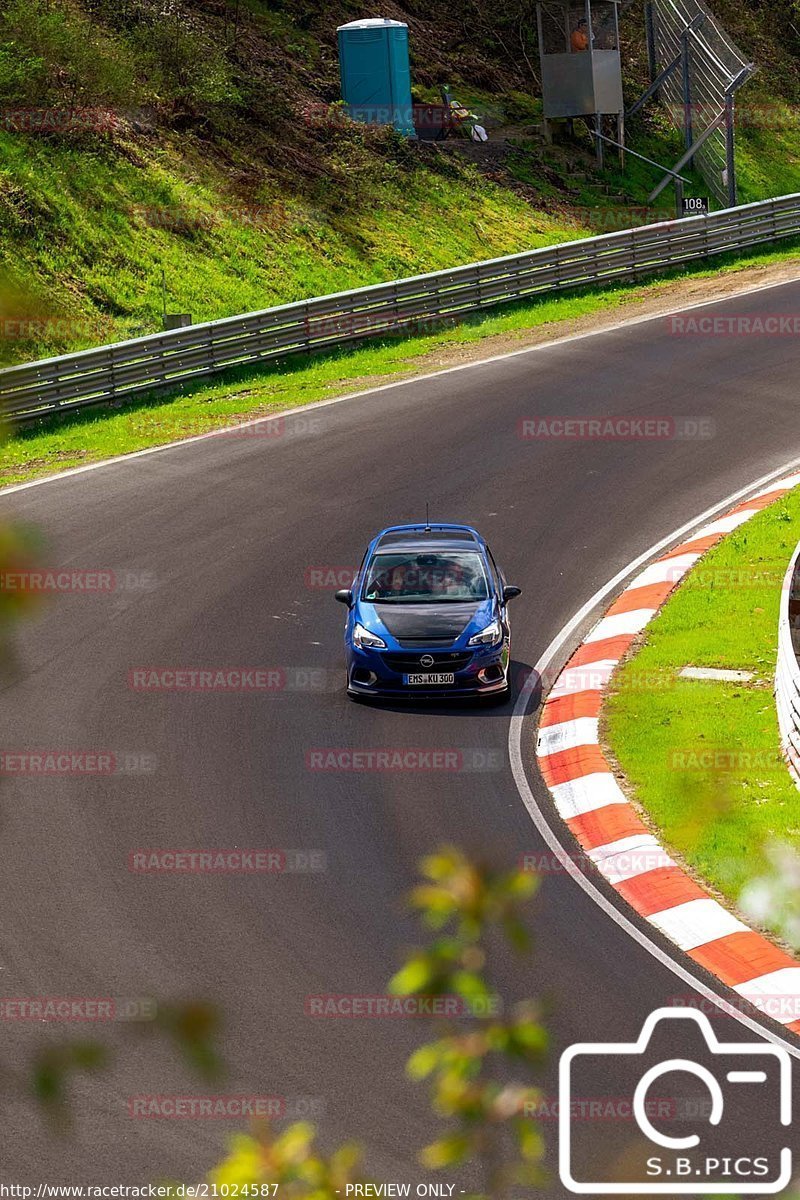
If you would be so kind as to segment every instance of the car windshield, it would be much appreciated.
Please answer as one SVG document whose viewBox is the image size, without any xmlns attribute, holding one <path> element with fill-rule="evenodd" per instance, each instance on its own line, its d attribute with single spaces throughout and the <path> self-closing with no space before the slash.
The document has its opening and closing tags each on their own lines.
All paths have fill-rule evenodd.
<svg viewBox="0 0 800 1200">
<path fill-rule="evenodd" d="M 405 552 L 377 554 L 372 561 L 362 595 L 363 599 L 377 603 L 438 603 L 482 601 L 489 595 L 486 573 L 481 556 L 477 552 L 441 551 L 436 553 Z"/>
</svg>

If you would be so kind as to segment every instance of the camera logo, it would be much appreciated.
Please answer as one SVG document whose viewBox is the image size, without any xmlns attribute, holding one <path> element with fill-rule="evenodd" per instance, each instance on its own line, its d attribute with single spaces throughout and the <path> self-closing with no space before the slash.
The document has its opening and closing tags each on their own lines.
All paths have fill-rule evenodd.
<svg viewBox="0 0 800 1200">
<path fill-rule="evenodd" d="M 721 1043 L 705 1015 L 693 1009 L 659 1009 L 647 1019 L 636 1043 L 589 1043 L 572 1046 L 561 1056 L 559 1076 L 559 1166 L 562 1183 L 572 1193 L 588 1195 L 747 1195 L 779 1193 L 792 1182 L 792 1153 L 780 1131 L 791 1124 L 791 1059 L 786 1050 L 767 1042 Z M 614 1076 L 632 1097 L 626 1111 L 633 1117 L 624 1136 L 624 1149 L 611 1150 L 609 1137 L 598 1138 L 597 1126 L 586 1135 L 587 1122 L 575 1118 L 590 1107 L 584 1099 Z M 749 1145 L 748 1139 L 765 1120 L 773 1124 L 775 1141 L 768 1154 Z M 692 1057 L 673 1056 L 675 1046 L 694 1052 Z M 624 1178 L 599 1179 L 594 1177 L 615 1171 Z M 654 1099 L 672 1094 L 670 1102 Z"/>
</svg>

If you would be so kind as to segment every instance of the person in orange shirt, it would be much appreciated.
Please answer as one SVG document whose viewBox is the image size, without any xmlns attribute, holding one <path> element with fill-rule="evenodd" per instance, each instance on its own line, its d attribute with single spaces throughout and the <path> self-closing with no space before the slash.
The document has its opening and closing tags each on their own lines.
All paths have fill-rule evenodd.
<svg viewBox="0 0 800 1200">
<path fill-rule="evenodd" d="M 571 36 L 571 48 L 572 52 L 586 52 L 589 48 L 588 28 L 586 19 L 582 18 L 573 32 Z"/>
</svg>

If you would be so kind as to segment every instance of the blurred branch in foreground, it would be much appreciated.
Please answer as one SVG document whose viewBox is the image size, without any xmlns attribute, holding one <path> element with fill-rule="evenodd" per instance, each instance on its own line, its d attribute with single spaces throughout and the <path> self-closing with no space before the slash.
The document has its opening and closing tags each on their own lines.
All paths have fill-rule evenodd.
<svg viewBox="0 0 800 1200">
<path fill-rule="evenodd" d="M 544 1146 L 540 1132 L 528 1114 L 541 1098 L 528 1078 L 546 1055 L 547 1039 L 533 1002 L 522 1003 L 503 1020 L 501 1002 L 486 970 L 488 957 L 486 942 L 499 931 L 516 952 L 528 951 L 530 941 L 520 913 L 539 885 L 535 876 L 521 872 L 497 873 L 471 862 L 458 849 L 446 847 L 422 861 L 423 880 L 409 898 L 425 929 L 435 935 L 428 946 L 414 950 L 389 985 L 393 995 L 420 1000 L 419 1011 L 445 1011 L 446 1017 L 430 1017 L 437 1036 L 414 1052 L 406 1069 L 413 1080 L 429 1080 L 434 1114 L 448 1122 L 448 1129 L 420 1153 L 421 1164 L 429 1169 L 455 1168 L 472 1162 L 482 1168 L 485 1197 L 502 1200 L 512 1185 L 534 1186 L 543 1183 L 541 1164 Z M 279 1133 L 265 1125 L 233 1139 L 230 1156 L 209 1175 L 209 1182 L 256 1189 L 279 1184 L 280 1195 L 305 1200 L 335 1200 L 348 1183 L 359 1182 L 360 1150 L 349 1144 L 325 1159 L 316 1149 L 312 1127 L 298 1123 Z M 268 1195 L 267 1191 L 250 1191 L 250 1195 Z"/>
</svg>

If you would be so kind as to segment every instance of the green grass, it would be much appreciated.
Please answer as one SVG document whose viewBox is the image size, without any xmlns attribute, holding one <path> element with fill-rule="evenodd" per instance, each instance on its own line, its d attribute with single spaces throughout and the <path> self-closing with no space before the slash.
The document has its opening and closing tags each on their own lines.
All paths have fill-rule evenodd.
<svg viewBox="0 0 800 1200">
<path fill-rule="evenodd" d="M 501 335 L 512 342 L 538 327 L 556 324 L 612 309 L 635 306 L 642 298 L 669 291 L 678 278 L 703 279 L 753 266 L 800 258 L 800 243 L 787 243 L 779 249 L 769 249 L 740 258 L 727 256 L 687 271 L 669 273 L 645 285 L 641 282 L 571 293 L 555 298 L 508 306 L 426 335 L 367 342 L 359 348 L 307 357 L 299 355 L 275 365 L 227 373 L 214 383 L 189 384 L 157 398 L 149 397 L 116 409 L 100 408 L 51 419 L 13 434 L 0 449 L 0 483 L 8 485 L 232 424 L 238 420 L 292 408 L 436 368 L 444 353 L 451 349 Z"/>
<path fill-rule="evenodd" d="M 223 162 L 192 139 L 165 131 L 145 139 L 129 131 L 77 141 L 0 131 L 0 317 L 10 317 L 12 336 L 0 337 L 0 363 L 24 362 L 159 331 L 165 286 L 168 312 L 186 312 L 199 322 L 584 237 L 630 225 L 625 206 L 643 209 L 655 174 L 631 157 L 627 174 L 591 175 L 573 187 L 564 180 L 584 147 L 555 147 L 545 170 L 540 145 L 522 140 L 509 158 L 507 182 L 495 182 L 450 151 L 434 158 L 383 132 L 354 127 L 337 130 L 329 164 L 332 175 L 321 194 L 288 189 L 264 171 L 247 193 L 234 186 Z M 667 129 L 656 147 L 649 139 L 645 150 L 668 159 L 680 153 L 680 137 Z M 665 194 L 650 219 L 672 215 L 672 193 Z M 509 185 L 512 180 L 535 191 L 537 199 L 528 202 Z M 611 201 L 601 188 L 614 187 L 630 199 Z M 252 173 L 253 163 L 240 162 L 242 172 Z M 613 209 L 609 224 L 602 214 Z"/>
<path fill-rule="evenodd" d="M 23 320 L 21 333 L 0 338 L 0 362 L 26 361 L 157 331 L 161 324 L 163 278 L 169 312 L 188 312 L 198 322 L 582 237 L 636 222 L 617 210 L 629 206 L 642 208 L 655 177 L 651 169 L 629 157 L 625 175 L 609 160 L 607 175 L 582 181 L 569 194 L 559 182 L 580 150 L 556 148 L 545 171 L 539 147 L 521 141 L 507 166 L 518 183 L 536 190 L 539 200 L 529 203 L 505 184 L 488 180 L 472 164 L 448 161 L 435 166 L 382 144 L 392 138 L 347 130 L 336 151 L 340 181 L 334 176 L 324 199 L 286 190 L 267 174 L 245 195 L 233 185 L 221 163 L 192 140 L 162 130 L 155 139 L 123 134 L 74 143 L 0 131 L 0 317 Z M 743 199 L 793 190 L 799 176 L 795 138 L 773 134 L 742 145 Z M 680 153 L 680 139 L 664 127 L 663 136 L 643 135 L 633 141 L 645 152 L 665 161 Z M 630 199 L 610 201 L 600 186 L 616 188 Z M 659 201 L 659 210 L 670 216 L 670 191 Z"/>
<path fill-rule="evenodd" d="M 737 140 L 737 170 L 741 204 L 766 197 L 794 194 L 800 189 L 800 120 L 795 109 L 773 104 L 766 107 L 763 127 L 744 128 Z M 770 128 L 770 121 L 775 121 L 775 127 Z"/>
<path fill-rule="evenodd" d="M 735 904 L 745 883 L 767 872 L 764 850 L 774 838 L 800 847 L 800 801 L 781 754 L 773 688 L 780 598 L 784 575 L 800 536 L 800 490 L 796 490 L 727 537 L 691 571 L 647 630 L 642 648 L 616 673 L 605 709 L 604 737 L 643 809 L 668 846 L 678 853 L 699 875 Z M 751 671 L 755 680 L 747 685 L 683 681 L 677 675 L 687 665 Z"/>
<path fill-rule="evenodd" d="M 451 13 L 433 5 L 429 38 L 413 37 L 414 77 L 418 93 L 435 100 L 443 80 L 494 129 L 515 129 L 515 153 L 495 159 L 474 146 L 414 146 L 390 133 L 330 119 L 329 103 L 338 93 L 334 32 L 337 15 L 317 0 L 279 5 L 253 0 L 235 8 L 191 2 L 185 6 L 98 0 L 7 0 L 0 8 L 0 106 L 1 110 L 103 108 L 121 116 L 114 132 L 37 134 L 0 129 L 0 362 L 21 362 L 159 330 L 164 279 L 169 309 L 201 321 L 545 245 L 632 223 L 607 209 L 643 208 L 659 173 L 630 156 L 623 174 L 609 153 L 607 172 L 596 173 L 589 134 L 549 147 L 526 134 L 541 118 L 541 103 L 529 78 L 509 63 L 500 29 L 509 32 L 503 12 L 493 13 L 488 44 L 480 33 L 452 52 L 443 51 L 440 21 L 450 30 Z M 774 116 L 782 102 L 787 119 L 742 130 L 740 175 L 743 200 L 775 195 L 798 187 L 798 119 L 793 113 L 795 66 L 779 22 L 753 14 L 745 30 L 774 70 L 761 75 L 760 112 Z M 682 139 L 655 105 L 629 124 L 630 146 L 667 165 L 681 157 Z M 632 96 L 643 83 L 641 23 L 631 17 L 627 86 Z M 672 198 L 668 190 L 657 207 L 669 214 Z M 696 176 L 691 191 L 709 190 Z"/>
<path fill-rule="evenodd" d="M 159 330 L 164 272 L 169 311 L 189 312 L 197 322 L 531 248 L 581 235 L 577 222 L 532 209 L 513 192 L 485 181 L 470 169 L 456 179 L 418 169 L 403 173 L 384 163 L 367 209 L 332 214 L 266 185 L 247 199 L 227 191 L 224 176 L 209 162 L 183 158 L 176 145 L 68 146 L 0 133 L 0 265 L 15 289 L 35 292 L 30 306 L 43 318 L 67 318 L 29 343 L 6 344 L 7 357 L 22 360 Z"/>
</svg>

